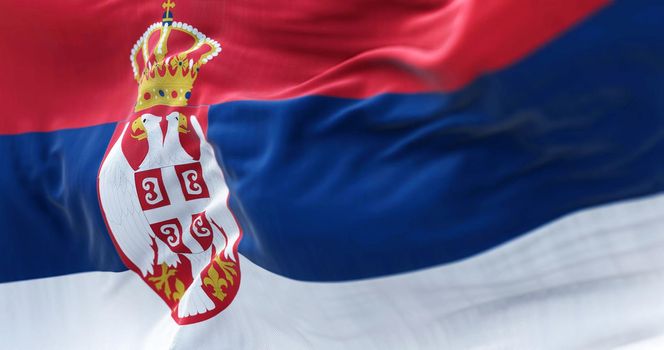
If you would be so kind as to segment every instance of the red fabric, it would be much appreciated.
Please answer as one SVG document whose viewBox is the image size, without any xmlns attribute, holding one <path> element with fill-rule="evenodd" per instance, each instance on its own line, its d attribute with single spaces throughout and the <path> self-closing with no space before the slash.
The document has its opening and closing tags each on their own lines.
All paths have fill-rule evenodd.
<svg viewBox="0 0 664 350">
<path fill-rule="evenodd" d="M 473 0 L 353 0 L 291 0 L 191 1 L 179 0 L 173 10 L 175 21 L 186 22 L 221 43 L 223 50 L 220 55 L 202 67 L 189 104 L 207 104 L 246 99 L 279 99 L 311 94 L 361 98 L 385 92 L 449 91 L 460 88 L 479 75 L 512 64 L 606 4 L 608 0 L 507 0 L 495 1 Z M 0 43 L 3 76 L 0 80 L 0 92 L 6 116 L 0 122 L 0 133 L 7 134 L 87 126 L 124 119 L 132 111 L 137 92 L 129 60 L 130 49 L 149 25 L 162 19 L 161 1 L 138 2 L 134 1 L 35 0 L 28 2 L 13 0 L 3 4 Z"/>
</svg>

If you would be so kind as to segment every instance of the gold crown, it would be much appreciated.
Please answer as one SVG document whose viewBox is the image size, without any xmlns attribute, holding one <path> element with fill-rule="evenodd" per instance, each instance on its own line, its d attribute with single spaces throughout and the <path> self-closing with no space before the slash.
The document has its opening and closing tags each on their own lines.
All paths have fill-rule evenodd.
<svg viewBox="0 0 664 350">
<path fill-rule="evenodd" d="M 151 25 L 132 48 L 130 58 L 133 70 L 134 77 L 138 83 L 138 94 L 135 111 L 139 111 L 156 105 L 177 106 L 185 106 L 190 97 L 194 82 L 198 76 L 200 67 L 219 54 L 221 48 L 218 42 L 206 36 L 190 25 L 180 22 L 174 22 L 172 10 L 176 4 L 170 0 L 166 0 L 162 5 L 165 11 L 161 23 L 157 22 Z M 172 53 L 167 52 L 169 45 L 176 48 Z M 140 62 L 143 67 L 139 75 Z"/>
</svg>

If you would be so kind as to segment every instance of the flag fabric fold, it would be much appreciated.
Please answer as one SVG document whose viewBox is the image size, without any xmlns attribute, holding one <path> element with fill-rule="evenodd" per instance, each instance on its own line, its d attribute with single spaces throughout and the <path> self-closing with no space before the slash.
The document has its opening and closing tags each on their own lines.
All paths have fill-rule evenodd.
<svg viewBox="0 0 664 350">
<path fill-rule="evenodd" d="M 0 124 L 0 184 L 3 194 L 0 206 L 0 338 L 6 348 L 101 349 L 209 348 L 236 349 L 544 349 L 659 348 L 664 334 L 664 24 L 664 6 L 656 1 L 444 1 L 262 2 L 114 2 L 93 5 L 72 0 L 53 4 L 40 0 L 31 5 L 7 2 L 0 46 L 7 68 L 0 85 L 6 117 Z"/>
</svg>

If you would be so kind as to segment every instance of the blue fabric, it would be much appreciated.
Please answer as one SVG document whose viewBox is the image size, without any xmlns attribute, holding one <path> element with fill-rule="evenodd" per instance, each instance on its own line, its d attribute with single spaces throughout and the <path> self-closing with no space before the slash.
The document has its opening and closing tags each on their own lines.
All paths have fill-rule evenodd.
<svg viewBox="0 0 664 350">
<path fill-rule="evenodd" d="M 216 142 L 246 229 L 239 251 L 256 263 L 279 274 L 306 280 L 343 280 L 396 273 L 458 260 L 491 248 L 572 211 L 587 207 L 664 191 L 664 40 L 664 3 L 654 1 L 617 3 L 511 68 L 484 77 L 454 94 L 383 95 L 363 100 L 311 97 L 275 102 L 234 102 L 211 107 L 210 137 Z"/>
<path fill-rule="evenodd" d="M 45 133 L 34 133 L 0 137 L 0 188 L 3 198 L 0 202 L 0 247 L 4 248 L 0 258 L 0 282 L 52 276 L 87 271 L 121 271 L 126 269 L 116 252 L 105 227 L 97 199 L 96 176 L 107 145 L 116 124 L 107 124 L 101 126 Z"/>
<path fill-rule="evenodd" d="M 509 69 L 486 76 L 452 94 L 386 94 L 362 100 L 315 96 L 279 101 L 240 101 L 210 107 L 209 133 L 232 192 L 231 204 L 245 230 L 239 252 L 265 268 L 288 277 L 310 280 L 345 280 L 391 274 L 455 261 L 485 251 L 574 210 L 664 191 L 664 40 L 664 5 L 657 1 L 619 2 Z M 115 125 L 110 124 L 87 128 L 0 137 L 0 189 L 5 197 L 0 206 L 0 282 L 89 271 L 125 271 L 103 224 L 96 195 L 96 173 Z"/>
</svg>

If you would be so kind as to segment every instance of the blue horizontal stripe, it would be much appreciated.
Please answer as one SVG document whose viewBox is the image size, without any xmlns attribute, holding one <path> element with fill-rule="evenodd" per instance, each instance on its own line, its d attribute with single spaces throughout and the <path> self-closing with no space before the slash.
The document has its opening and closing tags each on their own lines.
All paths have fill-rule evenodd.
<svg viewBox="0 0 664 350">
<path fill-rule="evenodd" d="M 248 101 L 220 104 L 210 108 L 210 135 L 233 195 L 230 201 L 245 231 L 239 252 L 263 267 L 289 277 L 310 280 L 344 280 L 389 274 L 455 261 L 489 249 L 574 210 L 664 191 L 664 78 L 663 5 L 655 1 L 619 2 L 512 68 L 486 76 L 454 94 L 388 94 L 362 100 L 314 96 L 271 102 Z M 114 250 L 100 216 L 95 187 L 96 174 L 114 124 L 80 129 L 0 137 L 0 189 L 5 197 L 0 203 L 0 246 L 5 248 L 0 257 L 0 282 L 96 270 L 117 271 L 125 269 Z"/>
<path fill-rule="evenodd" d="M 45 133 L 35 133 L 0 137 L 0 189 L 4 198 L 0 201 L 0 245 L 3 251 L 0 255 L 0 282 L 52 276 L 89 271 L 121 271 L 126 269 L 116 253 L 105 227 L 97 201 L 96 174 L 116 124 L 108 124 L 100 126 Z"/>
</svg>

